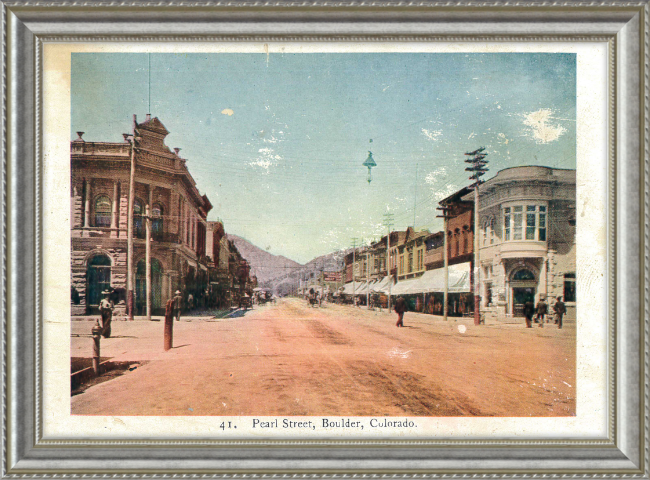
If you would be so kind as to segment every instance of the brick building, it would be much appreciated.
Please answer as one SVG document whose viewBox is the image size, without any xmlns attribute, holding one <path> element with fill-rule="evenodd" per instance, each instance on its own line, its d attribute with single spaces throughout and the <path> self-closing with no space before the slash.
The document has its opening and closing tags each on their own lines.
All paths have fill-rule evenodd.
<svg viewBox="0 0 650 480">
<path fill-rule="evenodd" d="M 397 247 L 397 277 L 399 281 L 416 278 L 422 275 L 425 270 L 425 265 L 424 258 L 426 247 L 425 240 L 430 234 L 429 230 L 415 231 L 412 227 L 408 227 L 402 242 Z"/>
<path fill-rule="evenodd" d="M 148 116 L 143 123 L 138 123 L 134 115 L 133 131 L 138 139 L 134 151 L 135 167 L 135 196 L 133 206 L 133 261 L 134 314 L 144 314 L 146 285 L 145 248 L 145 214 L 149 210 L 151 218 L 151 302 L 153 313 L 160 313 L 175 290 L 181 290 L 186 299 L 190 292 L 201 303 L 208 284 L 208 265 L 206 259 L 206 217 L 212 206 L 207 197 L 199 192 L 183 158 L 179 156 L 180 149 L 176 148 L 172 152 L 163 142 L 169 133 L 159 119 Z M 83 139 L 83 132 L 78 132 L 78 138 L 71 142 L 71 315 L 95 313 L 103 290 L 109 290 L 116 305 L 115 315 L 125 314 L 127 265 L 127 226 L 132 146 L 125 133 L 123 142 L 89 142 Z"/>
</svg>

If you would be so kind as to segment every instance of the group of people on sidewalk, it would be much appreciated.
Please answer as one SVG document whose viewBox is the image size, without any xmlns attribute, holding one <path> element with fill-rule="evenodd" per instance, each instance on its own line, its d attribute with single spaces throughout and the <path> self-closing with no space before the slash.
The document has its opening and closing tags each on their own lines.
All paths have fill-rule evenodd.
<svg viewBox="0 0 650 480">
<path fill-rule="evenodd" d="M 526 321 L 526 328 L 532 328 L 533 316 L 535 316 L 534 322 L 539 323 L 539 327 L 543 327 L 545 322 L 550 323 L 550 315 L 548 315 L 548 305 L 542 296 L 536 306 L 532 301 L 525 302 L 523 311 Z M 558 296 L 555 303 L 553 305 L 554 317 L 553 315 L 554 323 L 561 329 L 563 325 L 563 317 L 566 312 L 566 306 L 562 300 L 562 296 Z"/>
<path fill-rule="evenodd" d="M 98 307 L 102 322 L 102 328 L 101 335 L 105 338 L 110 338 L 111 334 L 111 330 L 112 316 L 114 308 L 114 303 L 110 298 L 111 292 L 106 290 L 101 293 L 103 297 L 100 302 Z M 174 316 L 176 320 L 180 320 L 180 315 L 182 307 L 182 301 L 181 292 L 177 290 L 173 299 Z"/>
<path fill-rule="evenodd" d="M 524 306 L 524 315 L 526 319 L 526 328 L 532 328 L 533 316 L 536 312 L 535 323 L 539 323 L 539 327 L 543 327 L 545 321 L 550 322 L 547 316 L 548 312 L 548 305 L 542 296 L 536 307 L 532 301 L 527 302 Z M 554 316 L 554 323 L 561 329 L 563 325 L 563 317 L 566 312 L 566 306 L 562 301 L 562 297 L 558 296 L 553 306 Z M 403 318 L 407 308 L 405 300 L 401 297 L 397 297 L 394 306 L 394 310 L 398 316 L 396 327 L 404 327 Z"/>
<path fill-rule="evenodd" d="M 182 294 L 180 290 L 176 290 L 172 299 L 173 305 L 173 317 L 177 320 L 175 321 L 180 321 L 180 318 L 183 307 L 184 302 Z M 185 303 L 186 307 L 186 311 L 190 311 L 196 307 L 194 295 L 190 292 Z"/>
</svg>

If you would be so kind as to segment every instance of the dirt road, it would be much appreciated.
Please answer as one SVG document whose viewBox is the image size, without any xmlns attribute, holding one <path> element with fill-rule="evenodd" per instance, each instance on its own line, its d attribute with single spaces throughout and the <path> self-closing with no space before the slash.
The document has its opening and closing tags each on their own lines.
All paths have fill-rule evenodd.
<svg viewBox="0 0 650 480">
<path fill-rule="evenodd" d="M 127 415 L 226 415 L 287 416 L 292 415 L 407 416 L 566 416 L 575 414 L 575 327 L 570 325 L 560 330 L 548 323 L 545 328 L 526 329 L 521 325 L 491 325 L 476 327 L 468 320 L 442 322 L 439 317 L 409 313 L 405 315 L 405 328 L 395 328 L 396 314 L 371 312 L 347 306 L 327 305 L 323 308 L 311 308 L 302 300 L 286 299 L 273 306 L 258 307 L 242 317 L 215 321 L 174 322 L 174 349 L 162 353 L 162 322 L 113 322 L 114 338 L 103 341 L 103 352 L 131 361 L 148 360 L 147 364 L 114 380 L 95 386 L 71 398 L 72 414 Z M 79 356 L 79 340 L 73 340 L 73 356 Z"/>
</svg>

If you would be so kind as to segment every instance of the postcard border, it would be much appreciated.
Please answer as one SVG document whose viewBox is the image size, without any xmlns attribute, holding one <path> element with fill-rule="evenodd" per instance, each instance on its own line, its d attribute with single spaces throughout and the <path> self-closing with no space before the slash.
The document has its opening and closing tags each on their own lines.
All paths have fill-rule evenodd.
<svg viewBox="0 0 650 480">
<path fill-rule="evenodd" d="M 276 440 L 246 441 L 238 440 L 201 442 L 166 440 L 136 441 L 55 441 L 42 439 L 42 398 L 39 393 L 42 382 L 42 328 L 42 275 L 40 271 L 42 240 L 40 226 L 42 207 L 42 173 L 38 160 L 42 155 L 41 139 L 42 43 L 52 41 L 124 41 L 135 38 L 128 36 L 97 36 L 89 37 L 69 35 L 39 36 L 31 35 L 27 27 L 9 12 L 9 28 L 4 28 L 5 38 L 10 34 L 6 47 L 5 79 L 9 82 L 10 93 L 4 106 L 7 136 L 4 141 L 8 195 L 5 226 L 13 235 L 5 236 L 8 247 L 7 265 L 7 295 L 5 299 L 4 336 L 4 390 L 6 422 L 3 426 L 5 442 L 13 435 L 4 466 L 21 463 L 30 463 L 27 453 L 32 450 L 60 452 L 65 448 L 111 446 L 157 446 L 162 448 L 177 447 L 222 446 L 226 447 L 299 446 L 380 447 L 384 446 L 435 447 L 479 446 L 497 448 L 503 446 L 514 447 L 547 445 L 556 448 L 561 446 L 586 447 L 593 452 L 604 452 L 603 447 L 616 447 L 615 441 L 618 436 L 616 399 L 625 393 L 617 386 L 617 334 L 616 321 L 618 292 L 616 279 L 621 269 L 617 269 L 617 197 L 616 182 L 621 169 L 617 169 L 617 143 L 625 133 L 615 130 L 618 118 L 616 80 L 620 73 L 617 69 L 617 56 L 622 48 L 613 36 L 586 35 L 566 36 L 442 36 L 324 36 L 244 36 L 137 36 L 138 41 L 182 41 L 201 40 L 276 41 L 280 40 L 321 41 L 343 40 L 354 41 L 435 41 L 439 40 L 478 41 L 543 41 L 563 39 L 567 41 L 589 41 L 600 40 L 609 42 L 610 129 L 608 169 L 610 173 L 608 199 L 610 209 L 608 239 L 611 247 L 608 253 L 609 297 L 608 328 L 610 335 L 609 365 L 611 370 L 609 378 L 610 427 L 609 440 L 543 441 L 501 441 L 483 440 L 461 441 L 437 440 L 382 441 L 360 440 Z M 647 5 L 639 11 L 639 2 L 624 5 L 636 7 L 640 15 L 639 26 L 645 42 L 640 42 L 639 67 L 644 74 L 643 90 L 646 95 L 640 99 L 639 118 L 640 125 L 648 125 L 648 63 L 646 45 L 648 38 Z M 17 378 L 25 375 L 25 368 L 30 366 L 28 355 L 23 355 L 23 369 L 17 363 L 16 348 L 29 344 L 29 322 L 19 324 L 17 318 L 34 318 L 34 343 L 21 353 L 32 351 L 33 366 L 37 373 L 30 385 L 18 385 Z M 648 202 L 648 133 L 639 128 L 639 142 L 643 147 L 644 161 L 641 165 L 640 188 Z M 20 443 L 12 428 L 20 412 L 30 415 L 34 426 L 32 444 L 27 434 Z M 641 202 L 640 217 L 644 234 L 644 250 L 641 255 L 642 286 L 647 286 L 648 267 L 643 254 L 648 252 L 648 211 Z M 646 361 L 648 357 L 648 288 L 640 288 L 640 299 L 645 308 L 646 322 L 640 322 L 639 327 L 645 327 L 638 343 Z M 647 444 L 648 428 L 644 418 L 647 411 L 647 399 L 643 397 L 643 406 L 639 405 L 640 423 L 639 434 L 640 445 Z M 35 246 L 19 245 L 14 232 L 21 232 L 24 238 L 29 238 L 30 228 L 35 240 Z M 639 475 L 643 470 L 633 462 L 623 470 L 617 469 L 608 471 Z M 23 392 L 23 399 L 32 397 L 35 401 L 33 412 L 12 393 Z M 32 51 L 33 63 L 17 59 L 18 52 Z M 647 373 L 640 361 L 640 379 L 645 381 L 641 391 L 645 392 L 648 385 Z M 15 465 L 11 469 L 12 474 L 41 471 Z M 26 211 L 19 206 L 35 204 L 39 214 L 29 211 L 25 222 Z M 30 141 L 14 142 L 20 138 L 28 140 L 31 132 L 33 149 L 29 154 Z M 33 269 L 32 287 L 28 286 L 30 265 Z M 32 158 L 35 162 L 25 162 L 20 166 L 19 158 Z M 22 115 L 14 111 L 15 104 L 23 106 Z M 3 10 L 3 24 L 7 27 L 7 9 Z M 29 169 L 33 168 L 33 183 L 29 186 Z M 16 272 L 13 266 L 19 264 L 24 265 L 22 272 Z M 33 309 L 30 313 L 30 294 L 33 294 Z M 30 78 L 37 87 L 30 91 Z M 43 2 L 34 2 L 30 6 L 40 6 Z M 12 72 L 11 77 L 6 76 L 8 67 Z M 30 106 L 35 116 L 29 118 Z M 73 471 L 87 473 L 77 467 Z M 63 1 L 60 5 L 71 6 Z M 20 191 L 19 185 L 27 187 Z M 7 3 L 10 7 L 19 4 Z M 32 460 L 39 464 L 38 457 Z M 20 305 L 14 300 L 22 300 Z"/>
</svg>

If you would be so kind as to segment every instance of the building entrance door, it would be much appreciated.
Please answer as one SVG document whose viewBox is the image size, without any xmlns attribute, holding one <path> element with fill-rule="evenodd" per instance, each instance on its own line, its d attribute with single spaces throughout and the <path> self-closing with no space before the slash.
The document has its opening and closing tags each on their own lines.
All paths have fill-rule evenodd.
<svg viewBox="0 0 650 480">
<path fill-rule="evenodd" d="M 103 291 L 110 291 L 111 283 L 111 263 L 109 258 L 105 255 L 96 255 L 89 261 L 87 269 L 86 309 L 88 314 L 93 314 L 98 312 L 98 307 L 101 299 Z"/>
<path fill-rule="evenodd" d="M 535 298 L 536 288 L 532 287 L 517 287 L 513 289 L 513 317 L 523 317 L 524 304 L 529 301 L 534 303 Z"/>
</svg>

